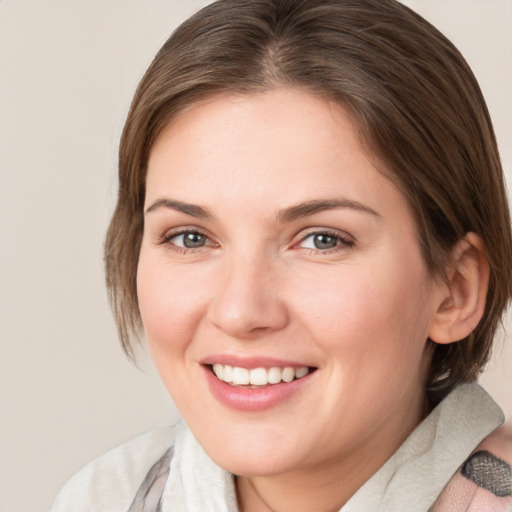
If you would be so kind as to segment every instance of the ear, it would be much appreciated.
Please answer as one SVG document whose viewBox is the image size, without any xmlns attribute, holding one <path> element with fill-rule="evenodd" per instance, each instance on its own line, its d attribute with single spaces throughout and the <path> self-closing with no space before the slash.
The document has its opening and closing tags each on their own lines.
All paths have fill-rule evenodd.
<svg viewBox="0 0 512 512">
<path fill-rule="evenodd" d="M 452 263 L 446 271 L 446 279 L 444 283 L 440 282 L 440 292 L 436 311 L 430 325 L 429 338 L 436 343 L 447 344 L 461 340 L 468 336 L 476 327 L 484 313 L 489 280 L 489 270 L 484 243 L 477 234 L 470 232 L 465 235 L 455 246 L 452 253 Z"/>
</svg>

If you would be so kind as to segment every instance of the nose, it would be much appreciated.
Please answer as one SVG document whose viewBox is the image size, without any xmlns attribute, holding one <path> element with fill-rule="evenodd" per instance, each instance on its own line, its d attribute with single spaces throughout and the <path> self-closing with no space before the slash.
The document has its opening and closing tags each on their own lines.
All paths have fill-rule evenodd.
<svg viewBox="0 0 512 512">
<path fill-rule="evenodd" d="M 255 256 L 246 258 L 231 259 L 224 270 L 217 283 L 215 296 L 210 303 L 208 315 L 211 323 L 231 337 L 241 340 L 249 340 L 284 328 L 288 322 L 288 313 L 285 302 L 281 298 L 282 294 L 279 288 L 278 269 Z"/>
</svg>

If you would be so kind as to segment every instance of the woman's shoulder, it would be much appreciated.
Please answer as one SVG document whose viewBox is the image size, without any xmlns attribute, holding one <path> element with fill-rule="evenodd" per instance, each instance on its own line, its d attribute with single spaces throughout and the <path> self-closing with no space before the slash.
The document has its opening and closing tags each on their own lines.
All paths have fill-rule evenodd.
<svg viewBox="0 0 512 512">
<path fill-rule="evenodd" d="M 161 427 L 138 436 L 106 453 L 91 462 L 72 477 L 65 485 L 57 497 L 50 512 L 94 512 L 98 511 L 121 512 L 127 512 L 139 488 L 148 474 L 158 461 L 162 459 L 173 445 L 175 440 L 175 427 Z"/>
<path fill-rule="evenodd" d="M 506 512 L 512 510 L 512 424 L 505 424 L 496 430 L 486 438 L 482 442 L 465 462 L 449 483 L 432 508 L 432 512 L 458 511 L 471 512 L 487 511 Z"/>
</svg>

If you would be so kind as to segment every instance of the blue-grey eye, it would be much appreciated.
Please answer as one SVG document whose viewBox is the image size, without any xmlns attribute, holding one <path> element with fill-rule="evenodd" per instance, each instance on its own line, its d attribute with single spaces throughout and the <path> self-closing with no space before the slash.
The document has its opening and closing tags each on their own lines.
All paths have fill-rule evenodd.
<svg viewBox="0 0 512 512">
<path fill-rule="evenodd" d="M 177 246 L 191 249 L 198 248 L 205 246 L 207 242 L 208 238 L 204 235 L 200 233 L 196 232 L 187 232 L 176 235 L 172 239 L 172 243 Z"/>
<path fill-rule="evenodd" d="M 317 232 L 315 233 L 311 233 L 302 240 L 299 245 L 302 248 L 320 251 L 326 251 L 330 249 L 333 249 L 339 246 L 344 246 L 351 247 L 352 242 L 343 238 L 341 235 L 332 234 L 328 232 Z"/>
<path fill-rule="evenodd" d="M 318 234 L 312 235 L 314 247 L 321 250 L 329 249 L 333 248 L 339 244 L 339 238 L 328 234 L 322 233 Z"/>
</svg>

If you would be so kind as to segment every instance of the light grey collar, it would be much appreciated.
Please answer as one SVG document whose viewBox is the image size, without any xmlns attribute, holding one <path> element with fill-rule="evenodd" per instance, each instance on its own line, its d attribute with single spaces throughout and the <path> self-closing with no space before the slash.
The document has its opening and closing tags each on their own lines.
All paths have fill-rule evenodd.
<svg viewBox="0 0 512 512">
<path fill-rule="evenodd" d="M 504 422 L 503 413 L 488 394 L 477 384 L 466 384 L 458 387 L 432 411 L 430 415 L 417 427 L 396 452 L 353 496 L 339 512 L 427 512 L 452 476 L 481 441 Z M 161 512 L 238 512 L 233 476 L 215 464 L 204 451 L 184 423 L 177 428 L 174 456 L 171 463 L 170 472 L 162 497 Z"/>
<path fill-rule="evenodd" d="M 503 423 L 504 417 L 501 410 L 484 389 L 477 384 L 465 384 L 458 387 L 443 400 L 406 440 L 397 451 L 356 493 L 339 512 L 393 512 L 405 510 L 409 512 L 427 512 L 450 479 L 480 442 Z"/>
<path fill-rule="evenodd" d="M 170 468 L 170 474 L 163 493 L 160 508 L 161 512 L 238 512 L 234 479 L 233 475 L 216 465 L 204 451 L 183 421 L 176 426 L 175 451 Z"/>
</svg>

